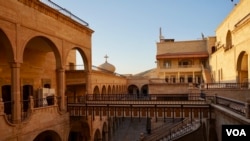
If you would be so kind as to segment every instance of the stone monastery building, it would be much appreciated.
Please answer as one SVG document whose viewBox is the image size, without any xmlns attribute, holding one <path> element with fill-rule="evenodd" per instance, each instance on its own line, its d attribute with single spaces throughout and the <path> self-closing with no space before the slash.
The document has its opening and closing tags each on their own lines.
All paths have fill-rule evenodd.
<svg viewBox="0 0 250 141">
<path fill-rule="evenodd" d="M 0 0 L 0 137 L 0 141 L 110 141 L 115 140 L 114 135 L 118 131 L 124 120 L 128 118 L 132 121 L 136 119 L 142 120 L 146 119 L 145 134 L 132 135 L 134 139 L 144 141 L 152 140 L 156 141 L 165 140 L 192 140 L 196 138 L 200 141 L 222 141 L 221 130 L 223 124 L 250 124 L 250 75 L 250 59 L 248 55 L 250 51 L 250 0 L 242 0 L 235 6 L 231 12 L 217 28 L 215 36 L 211 37 L 204 37 L 200 40 L 178 41 L 171 39 L 165 39 L 161 34 L 156 46 L 157 50 L 156 55 L 157 64 L 156 68 L 134 75 L 122 75 L 115 72 L 115 67 L 107 61 L 98 66 L 92 66 L 92 39 L 93 29 L 89 28 L 88 23 L 69 12 L 50 0 Z M 76 66 L 76 55 L 77 51 L 81 55 L 84 66 Z M 170 121 L 180 120 L 180 122 L 164 126 L 170 118 Z M 165 121 L 160 128 L 154 128 L 160 120 Z"/>
</svg>

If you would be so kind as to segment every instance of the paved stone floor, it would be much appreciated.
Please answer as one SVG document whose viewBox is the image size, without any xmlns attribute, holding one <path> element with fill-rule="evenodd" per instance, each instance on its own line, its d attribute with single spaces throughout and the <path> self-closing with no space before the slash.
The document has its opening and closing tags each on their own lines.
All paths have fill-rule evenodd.
<svg viewBox="0 0 250 141">
<path fill-rule="evenodd" d="M 141 118 L 139 121 L 139 118 L 134 118 L 131 122 L 131 119 L 129 118 L 124 118 L 123 122 L 120 125 L 113 135 L 113 136 L 110 141 L 139 141 L 139 139 L 142 132 L 145 136 L 147 136 L 146 125 L 146 118 Z M 151 119 L 151 124 L 152 130 L 161 126 L 164 124 L 171 124 L 173 121 L 173 119 L 166 119 L 166 121 L 165 123 L 163 119 L 157 119 L 157 123 L 155 119 Z"/>
</svg>

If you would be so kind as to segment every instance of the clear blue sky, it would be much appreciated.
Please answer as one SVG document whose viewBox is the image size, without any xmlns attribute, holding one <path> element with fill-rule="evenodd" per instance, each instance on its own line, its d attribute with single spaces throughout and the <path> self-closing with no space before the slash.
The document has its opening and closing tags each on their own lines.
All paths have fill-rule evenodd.
<svg viewBox="0 0 250 141">
<path fill-rule="evenodd" d="M 73 0 L 51 0 L 72 13 L 89 23 L 89 27 L 94 31 L 92 38 L 92 64 L 98 66 L 105 62 L 105 57 L 106 53 L 109 57 L 107 61 L 116 67 L 116 72 L 122 74 L 136 74 L 156 67 L 155 61 L 156 49 L 156 44 L 159 40 L 159 28 L 162 27 L 162 33 L 165 38 L 173 38 L 177 41 L 184 40 L 192 40 L 201 39 L 201 32 L 206 36 L 214 36 L 216 29 L 223 20 L 230 12 L 239 0 L 234 0 L 234 3 L 229 0 Z"/>
</svg>

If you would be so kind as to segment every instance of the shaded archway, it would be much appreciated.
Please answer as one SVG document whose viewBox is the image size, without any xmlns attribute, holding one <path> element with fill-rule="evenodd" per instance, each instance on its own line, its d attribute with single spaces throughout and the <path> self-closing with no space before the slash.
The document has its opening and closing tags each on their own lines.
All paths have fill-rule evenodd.
<svg viewBox="0 0 250 141">
<path fill-rule="evenodd" d="M 239 55 L 237 61 L 237 71 L 238 75 L 237 80 L 238 83 L 248 83 L 248 77 L 249 79 L 248 72 L 248 54 L 244 51 L 242 51 Z"/>
<path fill-rule="evenodd" d="M 230 29 L 227 33 L 226 40 L 226 50 L 232 48 L 232 37 Z"/>
<path fill-rule="evenodd" d="M 103 85 L 101 94 L 107 94 L 106 87 L 104 86 Z"/>
<path fill-rule="evenodd" d="M 148 94 L 148 85 L 146 84 L 141 87 L 141 92 L 142 96 L 147 96 Z"/>
<path fill-rule="evenodd" d="M 0 84 L 2 95 L 1 94 L 4 104 L 4 110 L 5 114 L 10 115 L 12 114 L 12 110 L 13 106 L 12 104 L 14 100 L 14 96 L 12 95 L 11 90 L 12 88 L 10 83 L 13 76 L 11 74 L 11 63 L 14 63 L 14 54 L 12 46 L 10 41 L 8 37 L 2 29 L 0 27 L 0 78 L 5 78 L 5 80 L 0 79 Z M 4 81 L 7 80 L 6 82 Z"/>
<path fill-rule="evenodd" d="M 94 141 L 99 141 L 103 139 L 100 137 L 102 137 L 101 134 L 100 130 L 98 128 L 95 132 L 94 137 Z"/>
<path fill-rule="evenodd" d="M 107 94 L 112 94 L 111 88 L 110 84 L 108 87 L 108 90 Z"/>
<path fill-rule="evenodd" d="M 92 91 L 88 91 L 87 89 L 88 81 L 88 75 L 87 70 L 89 69 L 88 64 L 89 64 L 87 59 L 86 55 L 82 49 L 78 47 L 75 47 L 68 51 L 66 62 L 66 72 L 65 70 L 66 79 L 67 91 L 70 93 L 67 93 L 67 97 L 68 96 L 73 93 L 74 93 L 75 96 L 81 96 L 88 93 L 92 93 Z M 73 80 L 72 82 L 72 79 L 75 79 L 75 81 Z M 76 81 L 77 79 L 77 83 Z"/>
<path fill-rule="evenodd" d="M 62 141 L 62 139 L 60 137 L 55 131 L 48 130 L 46 131 L 45 131 L 39 134 L 34 140 L 35 141 Z"/>
<path fill-rule="evenodd" d="M 135 95 L 139 95 L 139 88 L 135 85 L 129 85 L 128 88 L 128 94 Z"/>
<path fill-rule="evenodd" d="M 93 92 L 93 94 L 100 94 L 100 91 L 98 86 L 95 86 Z"/>
<path fill-rule="evenodd" d="M 71 130 L 69 136 L 68 141 L 89 141 L 90 139 L 90 130 L 89 126 L 87 122 L 73 121 L 71 121 Z"/>
<path fill-rule="evenodd" d="M 109 137 L 108 139 L 108 129 L 107 124 L 108 123 L 104 122 L 102 130 L 102 141 L 108 141 Z"/>
<path fill-rule="evenodd" d="M 61 66 L 61 58 L 58 50 L 54 44 L 48 38 L 40 36 L 38 36 L 29 40 L 25 47 L 23 54 L 23 62 L 21 66 L 20 73 L 23 79 L 28 79 L 34 82 L 41 82 L 39 83 L 34 83 L 34 88 L 36 89 L 42 86 L 43 87 L 55 88 L 56 86 L 57 75 L 56 74 L 57 69 L 63 68 Z"/>
</svg>

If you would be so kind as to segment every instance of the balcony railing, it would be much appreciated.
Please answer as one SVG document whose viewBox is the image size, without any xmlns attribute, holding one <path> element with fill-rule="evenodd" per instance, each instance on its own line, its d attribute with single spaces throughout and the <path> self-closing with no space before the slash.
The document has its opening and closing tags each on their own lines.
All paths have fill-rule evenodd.
<svg viewBox="0 0 250 141">
<path fill-rule="evenodd" d="M 27 100 L 25 100 L 21 101 L 21 120 L 22 121 L 26 120 L 28 116 L 32 113 L 33 109 L 43 108 L 49 106 L 60 105 L 61 99 L 61 97 L 51 96 L 44 98 L 38 99 L 34 99 L 31 95 L 30 98 Z M 0 101 L 0 104 L 2 104 L 4 108 L 3 107 L 3 111 L 0 111 L 1 114 L 1 112 L 5 114 L 7 119 L 10 123 L 14 123 L 14 119 L 12 111 L 14 104 L 15 104 L 14 101 Z"/>
<path fill-rule="evenodd" d="M 246 107 L 247 107 L 245 103 L 241 101 L 233 100 L 235 99 L 230 99 L 225 97 L 215 96 L 215 104 L 217 104 L 228 109 L 237 113 L 243 116 L 246 116 L 247 112 L 250 112 L 250 111 L 246 111 Z"/>
<path fill-rule="evenodd" d="M 64 15 L 69 17 L 79 23 L 86 26 L 89 26 L 89 24 L 85 21 L 73 14 L 71 12 L 64 8 L 60 6 L 51 0 L 38 0 L 41 2 L 54 9 L 58 11 Z"/>
<path fill-rule="evenodd" d="M 201 84 L 201 88 L 210 89 L 223 89 L 221 88 L 226 89 L 238 89 L 247 88 L 249 87 L 249 83 L 204 83 L 206 84 Z"/>
<path fill-rule="evenodd" d="M 185 68 L 200 68 L 201 70 L 201 65 L 178 65 L 176 66 L 162 66 L 159 68 L 164 69 L 172 69 Z"/>
</svg>

